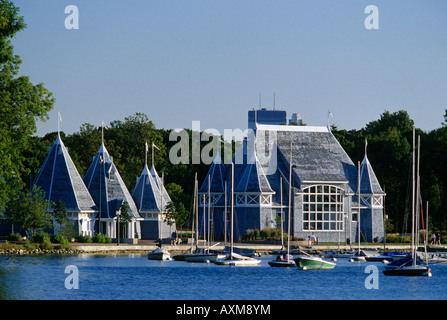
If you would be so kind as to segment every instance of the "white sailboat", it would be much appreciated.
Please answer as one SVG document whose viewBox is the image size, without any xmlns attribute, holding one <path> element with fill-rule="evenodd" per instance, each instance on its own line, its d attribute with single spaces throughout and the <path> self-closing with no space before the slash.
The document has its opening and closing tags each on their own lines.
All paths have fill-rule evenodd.
<svg viewBox="0 0 447 320">
<path fill-rule="evenodd" d="M 361 239 L 361 226 L 360 221 L 361 223 L 361 202 L 360 181 L 360 161 L 358 161 L 358 215 L 357 219 L 358 229 L 358 251 L 352 256 L 350 260 L 353 261 L 366 261 L 365 257 L 361 253 L 360 247 Z M 365 149 L 366 151 L 366 147 L 365 145 Z"/>
<path fill-rule="evenodd" d="M 158 218 L 159 236 L 159 247 L 148 253 L 147 258 L 148 256 L 148 260 L 157 260 L 168 261 L 172 260 L 171 256 L 168 250 L 162 248 L 162 238 L 160 222 L 163 211 L 163 183 L 164 179 L 162 177 L 162 182 L 160 186 L 161 203 L 160 208 L 160 214 Z M 154 167 L 154 145 L 152 142 L 152 163 Z M 147 143 L 146 144 L 146 167 L 147 165 L 147 154 L 148 150 Z"/>
<path fill-rule="evenodd" d="M 249 257 L 240 255 L 233 252 L 233 244 L 234 222 L 234 164 L 232 161 L 231 166 L 231 176 L 232 180 L 231 187 L 231 213 L 230 248 L 230 252 L 228 257 L 221 259 L 217 259 L 214 263 L 218 265 L 237 266 L 252 266 L 257 265 L 262 261 Z"/>
<path fill-rule="evenodd" d="M 292 143 L 290 143 L 290 148 L 289 171 L 289 191 L 288 214 L 288 223 L 287 246 L 287 253 L 284 255 L 279 255 L 276 260 L 268 261 L 269 265 L 273 267 L 295 267 L 296 263 L 295 262 L 290 254 L 290 240 L 291 234 L 290 236 L 291 213 L 291 198 L 292 188 L 291 184 L 292 174 Z M 281 234 L 283 234 L 282 217 L 282 176 L 280 179 L 281 204 L 280 202 L 281 208 Z"/>
<path fill-rule="evenodd" d="M 418 265 L 417 259 L 416 244 L 415 246 L 416 241 L 415 237 L 416 233 L 416 222 L 415 209 L 417 205 L 418 200 L 415 201 L 415 196 L 416 192 L 415 187 L 415 129 L 413 126 L 413 141 L 412 164 L 412 240 L 411 247 L 412 253 L 410 258 L 406 258 L 395 261 L 385 266 L 384 275 L 395 276 L 432 276 L 431 271 L 427 264 L 426 266 Z M 418 145 L 418 152 L 419 150 L 419 143 Z M 419 156 L 418 159 L 419 162 Z"/>
</svg>

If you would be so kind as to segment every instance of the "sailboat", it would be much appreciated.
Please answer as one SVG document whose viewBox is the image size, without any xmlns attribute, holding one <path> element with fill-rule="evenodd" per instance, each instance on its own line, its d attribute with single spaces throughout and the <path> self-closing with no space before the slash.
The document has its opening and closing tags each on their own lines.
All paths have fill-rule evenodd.
<svg viewBox="0 0 447 320">
<path fill-rule="evenodd" d="M 292 171 L 292 142 L 290 145 L 290 155 L 289 166 L 290 164 L 289 173 L 289 193 L 288 216 L 288 223 L 287 246 L 287 253 L 284 255 L 279 255 L 276 260 L 268 261 L 269 265 L 273 267 L 295 267 L 296 265 L 295 261 L 291 257 L 289 253 L 290 247 L 290 237 L 291 203 L 291 195 L 292 189 L 291 185 Z M 281 219 L 282 217 L 282 176 L 280 180 L 281 200 Z M 283 226 L 281 220 L 281 234 L 283 234 Z"/>
<path fill-rule="evenodd" d="M 361 223 L 360 225 L 361 217 L 361 203 L 360 182 L 360 174 L 361 176 L 360 169 L 360 161 L 358 161 L 358 215 L 357 219 L 358 229 L 358 249 L 356 253 L 352 256 L 350 260 L 353 261 L 366 261 L 366 259 L 364 255 L 363 256 L 360 249 L 361 237 Z M 365 150 L 366 150 L 366 146 L 365 145 Z M 365 152 L 366 155 L 366 151 Z"/>
<path fill-rule="evenodd" d="M 153 250 L 147 254 L 148 260 L 154 260 L 171 261 L 172 259 L 170 254 L 168 250 L 162 248 L 162 237 L 160 223 L 161 216 L 163 212 L 163 182 L 164 180 L 163 177 L 160 186 L 159 185 L 160 190 L 161 201 L 160 210 L 160 215 L 158 218 L 159 238 L 158 243 L 159 241 L 159 247 Z M 152 143 L 152 165 L 154 169 L 154 143 Z M 147 165 L 147 157 L 148 149 L 147 142 L 146 144 L 146 167 Z"/>
<path fill-rule="evenodd" d="M 183 260 L 189 262 L 196 262 L 207 263 L 216 261 L 220 257 L 225 257 L 225 255 L 220 255 L 217 253 L 211 252 L 208 250 L 220 243 L 218 243 L 210 247 L 204 248 L 198 248 L 198 209 L 199 205 L 198 200 L 198 193 L 197 174 L 196 172 L 195 183 L 194 196 L 193 209 L 193 213 L 195 213 L 196 217 L 197 232 L 195 234 L 195 239 L 192 244 L 190 253 L 185 253 L 178 255 L 173 259 L 179 260 Z M 194 220 L 193 218 L 192 231 L 193 236 L 194 234 Z M 210 203 L 210 194 L 208 198 L 208 203 Z M 204 211 L 206 202 L 204 201 Z M 194 251 L 194 242 L 196 247 Z"/>
<path fill-rule="evenodd" d="M 230 239 L 230 252 L 228 257 L 220 259 L 217 259 L 214 263 L 218 265 L 237 266 L 252 266 L 257 265 L 261 262 L 260 260 L 238 254 L 233 252 L 233 248 L 234 218 L 234 164 L 232 161 L 231 166 L 231 180 L 232 178 L 231 187 L 231 216 Z"/>
<path fill-rule="evenodd" d="M 412 252 L 410 257 L 394 261 L 386 266 L 385 265 L 385 270 L 383 270 L 384 275 L 395 276 L 432 276 L 430 268 L 428 266 L 423 266 L 418 264 L 418 260 L 416 252 L 416 241 L 415 237 L 416 233 L 416 222 L 415 209 L 417 205 L 415 202 L 415 134 L 415 129 L 413 126 L 413 141 L 412 164 L 412 239 L 411 248 Z M 419 143 L 418 145 L 418 152 L 419 150 Z M 419 162 L 419 156 L 418 159 Z"/>
</svg>

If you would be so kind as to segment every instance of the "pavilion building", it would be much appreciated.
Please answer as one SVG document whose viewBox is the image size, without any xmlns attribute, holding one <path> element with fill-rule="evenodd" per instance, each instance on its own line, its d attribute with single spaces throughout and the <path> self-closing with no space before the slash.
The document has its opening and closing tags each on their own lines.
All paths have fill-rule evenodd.
<svg viewBox="0 0 447 320">
<path fill-rule="evenodd" d="M 132 192 L 132 196 L 140 215 L 143 220 L 140 222 L 141 228 L 141 239 L 163 239 L 170 238 L 171 234 L 177 228 L 174 221 L 170 222 L 166 215 L 167 208 L 171 200 L 164 186 L 162 177 L 160 178 L 153 164 L 150 171 L 148 168 L 147 162 L 141 174 L 137 179 L 136 184 Z"/>
<path fill-rule="evenodd" d="M 278 227 L 279 216 L 282 210 L 284 231 L 287 232 L 289 208 L 291 219 L 291 233 L 295 238 L 307 239 L 313 232 L 320 242 L 357 242 L 360 210 L 360 231 L 365 241 L 382 241 L 384 236 L 383 213 L 383 199 L 385 195 L 366 155 L 359 168 L 354 164 L 330 130 L 326 127 L 274 125 L 256 124 L 255 135 L 244 140 L 233 159 L 234 167 L 234 241 L 245 235 L 248 230 L 272 228 Z M 203 222 L 199 229 L 200 233 L 205 223 L 205 232 L 213 234 L 215 239 L 222 239 L 230 234 L 229 225 L 231 174 L 231 165 L 214 161 L 198 192 L 202 197 L 199 223 Z M 360 177 L 360 205 L 358 199 L 358 183 L 359 173 Z M 204 206 L 210 210 L 203 210 Z"/>
<path fill-rule="evenodd" d="M 76 222 L 75 227 L 79 234 L 93 236 L 95 221 L 98 209 L 74 164 L 58 132 L 57 137 L 48 154 L 33 183 L 34 186 L 38 186 L 46 193 L 46 199 L 51 201 L 55 204 L 60 201 L 63 201 L 67 212 L 67 217 L 71 220 Z M 51 210 L 55 209 L 53 204 Z"/>
<path fill-rule="evenodd" d="M 143 219 L 139 215 L 138 210 L 132 197 L 113 162 L 113 157 L 110 156 L 103 142 L 102 143 L 97 153 L 93 158 L 92 162 L 84 178 L 84 182 L 97 206 L 100 213 L 95 227 L 95 231 L 107 235 L 112 238 L 133 239 L 137 239 L 141 237 L 140 221 Z M 131 221 L 126 223 L 119 223 L 119 231 L 117 218 L 121 213 L 121 209 L 124 202 L 127 202 L 130 210 Z"/>
</svg>

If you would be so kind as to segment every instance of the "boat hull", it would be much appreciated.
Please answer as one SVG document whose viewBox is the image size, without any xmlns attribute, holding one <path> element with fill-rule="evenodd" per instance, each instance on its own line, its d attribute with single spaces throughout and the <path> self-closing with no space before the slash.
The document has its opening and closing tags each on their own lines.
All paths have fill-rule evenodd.
<svg viewBox="0 0 447 320">
<path fill-rule="evenodd" d="M 323 259 L 316 257 L 299 257 L 294 259 L 296 265 L 298 269 L 307 270 L 316 270 L 329 269 L 333 269 L 336 265 L 335 263 L 323 260 Z"/>
<path fill-rule="evenodd" d="M 426 276 L 430 277 L 431 276 L 431 272 L 430 268 L 426 267 L 418 266 L 403 266 L 405 267 L 390 268 L 383 270 L 383 274 L 385 275 L 392 276 Z"/>
<path fill-rule="evenodd" d="M 188 262 L 214 262 L 217 260 L 218 256 L 218 254 L 189 254 L 191 255 L 186 255 L 184 256 L 184 260 Z"/>
<path fill-rule="evenodd" d="M 273 267 L 296 267 L 296 265 L 294 261 L 293 260 L 285 261 L 281 261 L 271 260 L 273 261 L 269 261 L 268 264 Z"/>
<path fill-rule="evenodd" d="M 365 256 L 365 260 L 369 262 L 384 262 L 382 261 L 387 260 L 387 261 L 394 260 L 390 257 L 386 256 Z"/>
<path fill-rule="evenodd" d="M 227 259 L 229 260 L 222 259 L 220 259 L 215 261 L 215 264 L 218 265 L 237 266 L 251 266 L 258 265 L 260 262 L 260 260 L 233 260 Z"/>
<path fill-rule="evenodd" d="M 169 252 L 165 250 L 159 250 L 157 249 L 153 251 L 148 253 L 148 260 L 158 260 L 165 261 L 172 260 L 172 259 Z"/>
<path fill-rule="evenodd" d="M 231 259 L 230 257 L 223 259 L 217 259 L 214 263 L 217 265 L 238 266 L 253 266 L 257 265 L 262 261 L 253 258 L 247 257 L 234 253 L 233 253 Z"/>
</svg>

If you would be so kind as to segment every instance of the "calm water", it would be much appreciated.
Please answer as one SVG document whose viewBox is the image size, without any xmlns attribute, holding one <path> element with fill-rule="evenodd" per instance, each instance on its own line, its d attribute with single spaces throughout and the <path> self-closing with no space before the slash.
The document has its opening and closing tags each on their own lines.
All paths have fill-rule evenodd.
<svg viewBox="0 0 447 320">
<path fill-rule="evenodd" d="M 70 256 L 0 256 L 0 300 L 108 300 L 112 299 L 125 300 L 155 300 L 159 299 L 182 300 L 302 300 L 310 299 L 339 300 L 353 299 L 357 300 L 410 299 L 428 299 L 432 300 L 447 299 L 447 265 L 431 265 L 433 277 L 387 277 L 382 274 L 383 263 L 349 262 L 345 259 L 338 259 L 336 268 L 332 270 L 312 270 L 302 271 L 295 268 L 272 268 L 267 263 L 275 256 L 266 255 L 261 257 L 262 262 L 259 266 L 245 267 L 232 267 L 174 261 L 148 261 L 145 255 L 74 255 Z M 377 266 L 379 289 L 366 289 L 364 280 L 373 274 L 364 272 L 367 265 Z M 68 290 L 65 285 L 66 278 L 73 275 L 65 272 L 66 266 L 77 266 L 79 288 Z"/>
</svg>

